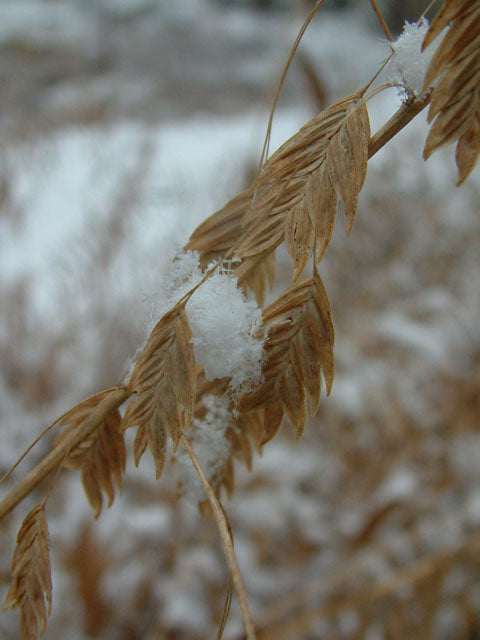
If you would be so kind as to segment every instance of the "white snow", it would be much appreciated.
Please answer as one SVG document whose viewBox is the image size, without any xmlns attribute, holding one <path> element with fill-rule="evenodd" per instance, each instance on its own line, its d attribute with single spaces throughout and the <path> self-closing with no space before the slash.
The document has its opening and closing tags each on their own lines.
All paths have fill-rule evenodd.
<svg viewBox="0 0 480 640">
<path fill-rule="evenodd" d="M 435 43 L 422 52 L 422 44 L 429 25 L 427 19 L 422 19 L 418 22 L 414 23 L 405 22 L 402 34 L 390 45 L 394 53 L 386 69 L 387 78 L 393 83 L 399 85 L 399 93 L 405 101 L 422 98 L 425 75 L 429 64 L 439 44 Z"/>
<path fill-rule="evenodd" d="M 185 306 L 192 331 L 195 359 L 197 364 L 203 365 L 207 380 L 230 377 L 230 387 L 237 395 L 260 382 L 264 338 L 261 332 L 262 316 L 261 311 L 254 299 L 247 299 L 238 285 L 237 279 L 230 270 L 219 264 L 216 269 L 194 292 Z M 216 265 L 210 265 L 203 274 L 199 267 L 199 255 L 195 252 L 181 252 L 166 266 L 159 288 L 160 292 L 154 301 L 154 309 L 159 319 L 186 294 L 199 284 L 206 273 Z"/>
<path fill-rule="evenodd" d="M 228 405 L 228 398 L 215 396 L 205 396 L 202 401 L 207 410 L 203 420 L 194 419 L 191 434 L 191 445 L 209 482 L 214 482 L 218 474 L 222 469 L 230 454 L 231 445 L 225 436 L 226 431 L 231 424 L 231 416 Z M 189 455 L 186 451 L 180 451 L 176 457 L 179 468 L 179 482 L 183 494 L 195 501 L 205 500 L 205 493 Z"/>
</svg>

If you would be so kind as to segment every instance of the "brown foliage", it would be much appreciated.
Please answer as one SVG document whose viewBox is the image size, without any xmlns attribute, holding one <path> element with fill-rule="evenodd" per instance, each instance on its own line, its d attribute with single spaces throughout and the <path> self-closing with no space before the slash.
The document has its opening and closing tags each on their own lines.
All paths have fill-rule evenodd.
<svg viewBox="0 0 480 640">
<path fill-rule="evenodd" d="M 242 411 L 263 410 L 264 437 L 267 441 L 273 436 L 280 425 L 284 413 L 286 412 L 295 429 L 297 437 L 301 436 L 306 420 L 306 398 L 308 397 L 311 414 L 316 412 L 320 396 L 322 370 L 326 383 L 327 393 L 331 390 L 334 372 L 333 353 L 334 333 L 330 308 L 324 287 L 317 272 L 313 278 L 291 286 L 271 305 L 264 312 L 264 323 L 269 335 L 265 344 L 266 363 L 263 369 L 264 382 L 256 389 L 242 398 L 240 406 Z"/>
<path fill-rule="evenodd" d="M 120 429 L 121 417 L 118 410 L 113 410 L 98 428 L 76 448 L 69 453 L 64 466 L 81 471 L 82 482 L 89 501 L 95 513 L 95 517 L 99 516 L 103 505 L 102 491 L 107 495 L 109 507 L 113 503 L 114 495 L 114 481 L 120 491 L 122 487 L 122 476 L 125 470 L 126 455 L 123 435 Z M 100 402 L 110 394 L 110 390 L 101 392 L 82 402 L 67 413 L 58 424 L 63 425 L 69 425 L 56 439 L 54 445 L 58 446 L 74 431 L 80 428 L 83 422 Z"/>
<path fill-rule="evenodd" d="M 480 7 L 476 0 L 447 0 L 427 32 L 423 47 L 428 46 L 449 24 L 450 26 L 431 62 L 423 84 L 427 88 L 440 77 L 437 85 L 433 90 L 428 118 L 433 123 L 424 148 L 424 157 L 428 158 L 437 148 L 448 142 L 457 141 L 456 152 L 456 162 L 459 172 L 457 185 L 461 184 L 473 170 L 480 151 Z"/>
<path fill-rule="evenodd" d="M 272 155 L 252 187 L 252 203 L 243 220 L 246 231 L 235 250 L 235 255 L 242 258 L 268 254 L 280 244 L 284 239 L 294 268 L 293 280 L 298 279 L 305 267 L 313 244 L 317 247 L 315 257 L 317 261 L 321 259 L 329 243 L 337 204 L 337 195 L 344 201 L 348 232 L 352 227 L 359 192 L 365 179 L 368 156 L 368 145 L 370 134 L 368 115 L 362 92 L 357 92 L 335 103 L 304 126 Z"/>
<path fill-rule="evenodd" d="M 127 409 L 122 424 L 122 429 L 137 426 L 138 430 L 135 445 L 135 461 L 137 465 L 148 444 L 154 460 L 157 479 L 163 471 L 166 454 L 167 434 L 177 447 L 182 431 L 190 427 L 193 416 L 195 397 L 196 376 L 190 325 L 184 307 L 174 309 L 162 317 L 153 330 L 135 366 L 128 386 L 129 392 L 136 393 Z"/>
<path fill-rule="evenodd" d="M 38 628 L 40 624 L 40 635 L 44 635 L 46 628 L 46 618 L 50 613 L 52 588 L 49 552 L 50 546 L 48 530 L 44 507 L 43 503 L 33 509 L 24 520 L 17 537 L 17 542 L 11 566 L 12 582 L 4 603 L 3 608 L 20 608 L 21 620 L 21 631 L 23 640 L 38 638 Z"/>
<path fill-rule="evenodd" d="M 77 578 L 77 589 L 84 606 L 84 628 L 89 637 L 99 637 L 108 617 L 108 607 L 101 592 L 100 583 L 109 563 L 109 559 L 105 549 L 96 541 L 90 524 L 83 526 L 78 537 L 72 547 L 65 556 L 65 562 Z"/>
</svg>

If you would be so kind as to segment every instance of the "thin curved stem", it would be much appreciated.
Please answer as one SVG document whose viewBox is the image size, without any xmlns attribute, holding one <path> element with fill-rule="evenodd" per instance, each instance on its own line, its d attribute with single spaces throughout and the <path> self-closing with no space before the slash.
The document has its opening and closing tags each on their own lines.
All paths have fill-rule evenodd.
<svg viewBox="0 0 480 640">
<path fill-rule="evenodd" d="M 185 436 L 182 433 L 181 438 L 182 443 L 190 457 L 206 495 L 212 509 L 222 542 L 223 547 L 232 578 L 237 594 L 241 611 L 246 640 L 256 640 L 256 635 L 248 603 L 246 591 L 235 554 L 230 531 L 224 511 L 211 486 L 192 447 Z"/>
<path fill-rule="evenodd" d="M 111 412 L 118 408 L 130 395 L 124 386 L 113 391 L 94 409 L 92 413 L 82 424 L 80 428 L 71 434 L 45 458 L 24 478 L 10 490 L 0 504 L 0 520 L 7 514 L 33 490 L 36 485 L 40 482 L 61 463 L 66 453 L 75 448 L 83 441 L 92 434 Z"/>
</svg>

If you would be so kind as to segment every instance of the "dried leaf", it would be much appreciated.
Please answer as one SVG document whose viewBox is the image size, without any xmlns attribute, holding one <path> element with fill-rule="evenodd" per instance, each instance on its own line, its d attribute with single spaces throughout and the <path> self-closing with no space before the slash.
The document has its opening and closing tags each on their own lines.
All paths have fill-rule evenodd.
<svg viewBox="0 0 480 640">
<path fill-rule="evenodd" d="M 88 637 L 99 637 L 108 620 L 108 608 L 102 588 L 101 582 L 109 564 L 109 557 L 108 550 L 96 540 L 92 532 L 92 524 L 86 524 L 81 529 L 77 538 L 64 556 L 66 566 L 76 578 L 78 595 L 83 604 L 84 614 L 83 626 L 85 633 Z"/>
<path fill-rule="evenodd" d="M 462 57 L 465 53 L 466 48 L 478 37 L 478 24 L 479 16 L 477 0 L 446 0 L 443 7 L 430 26 L 424 39 L 422 47 L 424 50 L 447 26 L 451 25 L 440 46 L 432 58 L 425 76 L 424 89 L 428 89 L 437 78 L 445 71 L 446 67 Z"/>
<path fill-rule="evenodd" d="M 368 160 L 368 145 L 370 137 L 370 130 L 368 114 L 365 102 L 362 98 L 347 114 L 338 133 L 332 140 L 327 152 L 326 163 L 327 170 L 332 184 L 345 206 L 345 213 L 347 224 L 347 234 L 349 234 L 352 228 L 357 207 L 358 196 L 365 180 Z"/>
<path fill-rule="evenodd" d="M 280 399 L 283 409 L 287 414 L 295 429 L 297 438 L 301 436 L 306 422 L 306 414 L 305 393 L 303 385 L 295 372 L 295 370 L 290 364 L 286 369 L 282 377 L 280 388 Z"/>
<path fill-rule="evenodd" d="M 273 288 L 275 273 L 275 251 L 265 254 L 259 258 L 253 257 L 243 261 L 241 265 L 235 270 L 235 274 L 240 285 L 248 287 L 252 291 L 259 306 L 262 307 L 264 303 L 265 293 L 268 287 L 269 291 Z"/>
<path fill-rule="evenodd" d="M 283 409 L 278 401 L 274 401 L 263 408 L 262 415 L 265 436 L 262 444 L 265 444 L 271 440 L 277 433 L 281 425 L 283 417 Z"/>
<path fill-rule="evenodd" d="M 309 257 L 313 241 L 313 236 L 314 228 L 308 210 L 305 198 L 299 205 L 290 210 L 286 217 L 284 233 L 287 250 L 291 259 L 294 270 L 292 278 L 294 282 L 297 280 L 305 268 Z"/>
<path fill-rule="evenodd" d="M 313 172 L 306 186 L 306 203 L 310 217 L 313 223 L 315 231 L 315 262 L 317 263 L 321 261 L 330 243 L 333 232 L 337 208 L 338 198 L 332 184 L 325 165 L 323 165 Z"/>
<path fill-rule="evenodd" d="M 285 239 L 294 268 L 294 280 L 298 278 L 308 258 L 314 234 L 320 248 L 316 252 L 316 259 L 322 257 L 330 240 L 336 206 L 336 194 L 344 201 L 347 219 L 347 232 L 352 228 L 358 197 L 366 175 L 370 130 L 367 109 L 361 93 L 356 93 L 337 102 L 307 124 L 272 155 L 252 187 L 251 205 L 243 220 L 246 230 L 235 250 L 235 256 L 247 258 L 272 251 Z M 329 182 L 324 177 L 328 170 Z M 318 188 L 321 184 L 325 190 Z"/>
<path fill-rule="evenodd" d="M 145 425 L 143 423 L 138 427 L 134 443 L 134 462 L 136 467 L 138 467 L 141 458 L 146 449 L 148 444 L 147 433 Z"/>
<path fill-rule="evenodd" d="M 279 427 L 284 412 L 286 412 L 295 428 L 297 436 L 301 435 L 306 419 L 305 399 L 308 395 L 311 413 L 315 412 L 318 406 L 321 387 L 321 374 L 323 370 L 328 393 L 333 381 L 333 350 L 334 334 L 329 303 L 320 276 L 316 272 L 313 278 L 291 286 L 271 305 L 264 312 L 264 323 L 268 336 L 265 344 L 266 362 L 262 371 L 264 380 L 261 385 L 241 399 L 240 406 L 241 412 L 263 411 L 265 440 L 271 438 Z"/>
<path fill-rule="evenodd" d="M 20 608 L 21 622 L 22 640 L 36 640 L 39 632 L 42 636 L 46 629 L 46 621 L 51 609 L 51 596 L 52 592 L 50 562 L 49 556 L 50 544 L 44 505 L 40 504 L 31 511 L 23 522 L 17 538 L 17 542 L 11 566 L 12 581 L 2 609 L 13 608 Z"/>
<path fill-rule="evenodd" d="M 426 48 L 443 30 L 447 26 L 460 15 L 464 13 L 469 7 L 473 10 L 476 4 L 475 0 L 447 0 L 444 4 L 441 10 L 435 17 L 425 37 L 422 49 Z"/>
<path fill-rule="evenodd" d="M 249 207 L 252 195 L 250 191 L 244 191 L 226 204 L 223 208 L 212 215 L 196 228 L 190 237 L 189 241 L 185 247 L 185 250 L 199 251 L 200 255 L 200 263 L 203 267 L 213 260 L 223 256 L 228 250 L 232 248 L 242 234 L 242 219 Z"/>
<path fill-rule="evenodd" d="M 466 179 L 473 169 L 477 161 L 480 151 L 480 109 L 477 109 L 474 117 L 467 132 L 460 137 L 457 144 L 455 157 L 457 166 L 459 170 L 459 174 L 457 182 L 457 187 Z M 478 101 L 478 93 L 476 98 Z"/>
<path fill-rule="evenodd" d="M 436 79 L 441 78 L 433 90 L 428 118 L 429 122 L 434 121 L 425 144 L 424 155 L 425 160 L 439 147 L 457 139 L 456 162 L 459 172 L 457 187 L 465 180 L 473 169 L 477 161 L 480 149 L 480 5 L 474 0 L 447 0 L 427 32 L 423 46 L 426 47 L 445 27 L 450 26 L 431 61 L 425 77 L 425 88 L 429 88 Z"/>
<path fill-rule="evenodd" d="M 241 413 L 237 419 L 237 425 L 238 429 L 241 433 L 248 434 L 252 439 L 258 453 L 260 454 L 265 437 L 264 423 L 260 412 Z"/>
<path fill-rule="evenodd" d="M 107 495 L 109 507 L 113 503 L 114 495 L 114 481 L 119 491 L 122 487 L 122 477 L 125 470 L 126 457 L 124 440 L 121 428 L 121 417 L 119 411 L 115 410 L 109 414 L 103 423 L 98 427 L 94 433 L 84 440 L 80 445 L 70 452 L 64 464 L 68 468 L 80 470 L 84 488 L 89 501 L 95 513 L 95 517 L 99 516 L 103 504 L 102 491 Z M 58 446 L 74 431 L 80 429 L 83 422 L 93 410 L 112 390 L 108 390 L 95 395 L 75 407 L 64 416 L 58 424 L 63 425 L 70 425 L 59 434 L 54 443 L 54 447 Z"/>
<path fill-rule="evenodd" d="M 161 318 L 153 330 L 135 366 L 129 384 L 129 391 L 135 394 L 123 418 L 122 429 L 138 427 L 139 431 L 135 443 L 135 462 L 138 463 L 147 445 L 151 452 L 154 460 L 157 479 L 162 474 L 166 455 L 166 435 L 171 438 L 176 449 L 182 431 L 190 427 L 193 416 L 195 397 L 196 375 L 190 326 L 184 307 L 174 309 Z"/>
</svg>

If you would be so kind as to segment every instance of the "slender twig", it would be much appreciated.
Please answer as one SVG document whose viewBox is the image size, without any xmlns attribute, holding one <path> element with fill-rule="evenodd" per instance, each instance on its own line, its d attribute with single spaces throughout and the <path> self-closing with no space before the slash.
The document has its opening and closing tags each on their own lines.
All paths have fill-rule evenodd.
<svg viewBox="0 0 480 640">
<path fill-rule="evenodd" d="M 217 634 L 216 640 L 222 640 L 225 627 L 228 617 L 230 610 L 232 597 L 233 585 L 231 574 L 230 573 L 229 577 L 224 605 L 222 613 L 222 616 Z"/>
<path fill-rule="evenodd" d="M 370 3 L 375 14 L 385 35 L 387 39 L 391 42 L 393 41 L 393 37 L 387 25 L 375 0 L 370 0 Z"/>
<path fill-rule="evenodd" d="M 318 0 L 304 22 L 300 30 L 290 51 L 288 59 L 284 67 L 280 81 L 278 85 L 270 112 L 264 144 L 262 151 L 260 163 L 260 168 L 261 168 L 268 154 L 268 150 L 271 134 L 273 119 L 275 111 L 286 76 L 301 40 L 308 26 L 319 8 L 323 4 L 324 0 Z"/>
<path fill-rule="evenodd" d="M 215 518 L 222 542 L 225 554 L 235 588 L 237 593 L 247 640 L 255 640 L 256 636 L 251 614 L 248 604 L 247 595 L 233 547 L 231 536 L 226 518 L 222 507 L 205 475 L 205 474 L 195 453 L 186 437 L 182 433 L 181 438 L 182 443 L 190 457 L 211 507 Z"/>
<path fill-rule="evenodd" d="M 420 19 L 424 18 L 425 16 L 435 4 L 436 4 L 437 0 L 431 0 L 431 1 L 422 13 L 420 17 Z"/>
<path fill-rule="evenodd" d="M 32 491 L 37 484 L 41 481 L 62 462 L 66 452 L 75 448 L 83 441 L 92 434 L 111 412 L 118 408 L 130 395 L 124 387 L 120 387 L 107 396 L 93 411 L 91 415 L 83 422 L 79 429 L 72 433 L 32 470 L 29 474 L 10 490 L 0 504 L 0 520 L 8 513 Z"/>
<path fill-rule="evenodd" d="M 419 100 L 404 103 L 382 128 L 373 135 L 370 140 L 368 154 L 370 159 L 374 155 L 397 134 L 417 115 L 430 103 L 430 92 L 425 97 Z"/>
<path fill-rule="evenodd" d="M 35 439 L 25 450 L 22 454 L 17 460 L 0 479 L 0 485 L 11 475 L 16 468 L 23 460 L 40 440 L 53 428 L 59 425 L 60 421 L 72 410 L 69 409 L 47 426 Z M 91 398 L 87 398 L 84 402 L 88 401 Z M 113 391 L 114 387 L 110 390 Z"/>
</svg>

